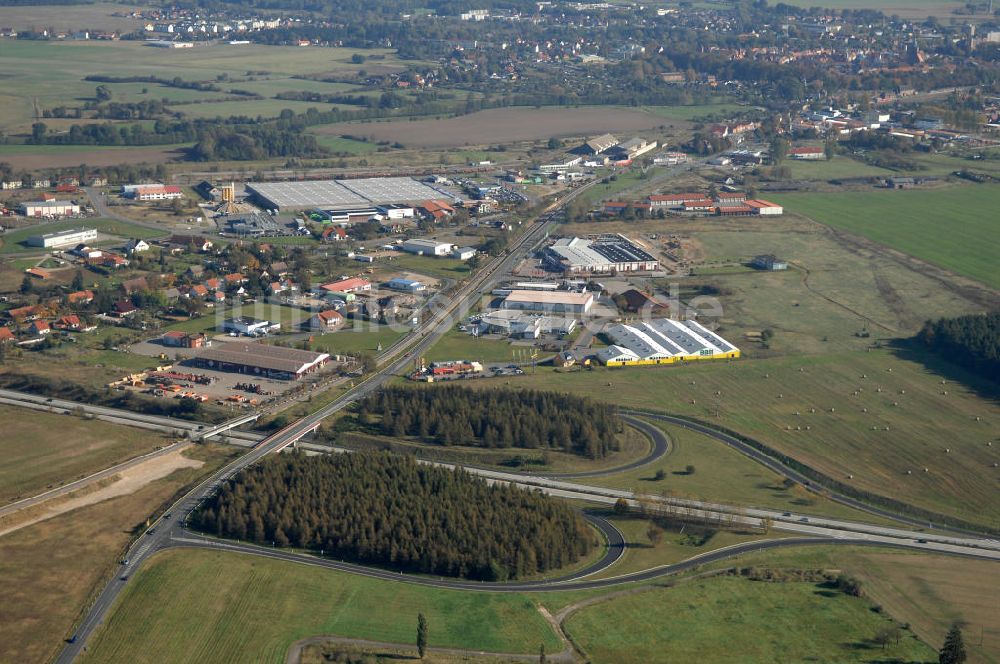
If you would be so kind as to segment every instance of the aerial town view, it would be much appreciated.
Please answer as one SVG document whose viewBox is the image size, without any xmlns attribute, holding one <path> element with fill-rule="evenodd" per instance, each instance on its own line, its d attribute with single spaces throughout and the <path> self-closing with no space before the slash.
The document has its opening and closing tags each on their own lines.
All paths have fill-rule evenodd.
<svg viewBox="0 0 1000 664">
<path fill-rule="evenodd" d="M 608 0 L 170 0 L 0 0 L 0 500 L 0 664 L 488 664 L 1000 663 L 1000 8 L 991 0 Z"/>
</svg>

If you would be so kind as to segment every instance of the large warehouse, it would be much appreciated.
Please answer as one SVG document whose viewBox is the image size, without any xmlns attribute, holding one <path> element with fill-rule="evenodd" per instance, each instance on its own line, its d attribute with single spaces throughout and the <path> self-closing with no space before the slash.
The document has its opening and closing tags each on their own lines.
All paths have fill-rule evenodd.
<svg viewBox="0 0 1000 664">
<path fill-rule="evenodd" d="M 514 310 L 582 314 L 588 312 L 594 303 L 593 293 L 589 292 L 580 293 L 568 291 L 552 291 L 512 290 L 503 301 L 503 309 Z"/>
<path fill-rule="evenodd" d="M 245 188 L 251 198 L 263 208 L 275 210 L 365 208 L 372 205 L 421 201 L 443 197 L 453 198 L 451 193 L 408 177 L 388 177 L 384 178 L 363 178 L 359 179 L 248 183 Z"/>
<path fill-rule="evenodd" d="M 599 362 L 609 366 L 621 366 L 670 364 L 680 361 L 711 359 L 731 359 L 740 357 L 740 350 L 693 319 L 680 321 L 664 318 L 635 324 L 617 324 L 605 329 L 604 333 L 614 344 L 597 351 Z"/>
<path fill-rule="evenodd" d="M 80 228 L 76 228 L 51 233 L 29 236 L 26 242 L 28 246 L 49 248 L 54 247 L 61 247 L 90 242 L 96 240 L 98 236 L 97 229 Z"/>
<path fill-rule="evenodd" d="M 218 343 L 200 353 L 191 361 L 197 365 L 210 369 L 235 372 L 284 380 L 295 380 L 307 374 L 317 371 L 330 360 L 329 354 L 256 343 L 240 342 Z"/>
<path fill-rule="evenodd" d="M 546 249 L 544 260 L 548 268 L 568 274 L 600 274 L 659 270 L 659 262 L 650 254 L 636 245 L 626 236 L 619 234 L 608 234 L 590 238 L 561 238 Z"/>
</svg>

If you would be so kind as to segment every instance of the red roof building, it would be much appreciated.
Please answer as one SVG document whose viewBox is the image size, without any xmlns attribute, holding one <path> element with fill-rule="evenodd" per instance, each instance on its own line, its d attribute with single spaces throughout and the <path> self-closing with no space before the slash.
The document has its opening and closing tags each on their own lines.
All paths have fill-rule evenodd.
<svg viewBox="0 0 1000 664">
<path fill-rule="evenodd" d="M 17 339 L 9 328 L 10 327 L 0 327 L 0 343 L 15 341 Z"/>
<path fill-rule="evenodd" d="M 363 292 L 371 290 L 371 282 L 366 279 L 359 277 L 354 277 L 339 281 L 323 284 L 320 288 L 328 292 L 351 293 Z"/>
</svg>

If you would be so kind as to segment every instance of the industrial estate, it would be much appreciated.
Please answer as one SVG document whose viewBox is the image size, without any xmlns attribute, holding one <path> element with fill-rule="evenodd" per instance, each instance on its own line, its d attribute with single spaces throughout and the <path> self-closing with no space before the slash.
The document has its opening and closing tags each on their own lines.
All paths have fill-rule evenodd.
<svg viewBox="0 0 1000 664">
<path fill-rule="evenodd" d="M 572 663 L 998 662 L 997 588 L 1000 584 L 1000 271 L 1000 11 L 987 2 L 892 3 L 887 0 L 827 0 L 809 9 L 799 3 L 364 2 L 56 3 L 0 1 L 0 364 L 3 465 L 0 469 L 0 662 L 59 664 L 278 662 L 549 662 Z"/>
</svg>

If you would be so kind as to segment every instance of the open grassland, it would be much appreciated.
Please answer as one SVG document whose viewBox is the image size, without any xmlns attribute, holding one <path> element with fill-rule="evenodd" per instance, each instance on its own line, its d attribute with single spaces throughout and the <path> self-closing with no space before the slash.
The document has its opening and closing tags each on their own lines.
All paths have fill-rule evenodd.
<svg viewBox="0 0 1000 664">
<path fill-rule="evenodd" d="M 51 486 L 57 486 L 101 470 L 169 443 L 169 439 L 158 433 L 72 416 L 54 414 L 8 406 L 0 406 L 0 420 L 5 423 L 1 446 L 5 461 L 0 468 L 0 504 L 42 492 Z"/>
<path fill-rule="evenodd" d="M 949 627 L 956 620 L 962 623 L 970 664 L 1000 662 L 1000 609 L 991 590 L 1000 584 L 1000 565 L 990 561 L 918 553 L 876 550 L 857 547 L 811 546 L 743 555 L 736 564 L 769 568 L 837 568 L 861 580 L 863 593 L 898 621 L 910 623 L 913 631 L 925 642 L 939 648 Z M 711 565 L 715 567 L 731 566 L 732 561 Z"/>
<path fill-rule="evenodd" d="M 487 339 L 474 337 L 465 332 L 455 330 L 451 330 L 440 338 L 436 344 L 424 354 L 425 359 L 432 361 L 464 360 L 495 363 L 500 362 L 512 362 L 519 361 L 522 356 L 527 360 L 533 351 L 532 347 L 513 345 L 504 339 Z"/>
<path fill-rule="evenodd" d="M 633 109 L 592 107 L 556 108 L 512 107 L 486 110 L 466 115 L 442 119 L 395 120 L 386 122 L 358 123 L 341 123 L 326 125 L 316 130 L 318 134 L 366 136 L 374 141 L 387 141 L 413 148 L 457 148 L 465 146 L 501 144 L 522 141 L 546 140 L 552 137 L 576 137 L 613 132 L 636 132 L 647 131 L 664 124 L 665 117 L 656 113 Z"/>
<path fill-rule="evenodd" d="M 831 160 L 787 160 L 783 165 L 790 167 L 792 179 L 800 180 L 828 180 L 842 178 L 877 177 L 890 177 L 898 174 L 891 170 L 870 165 L 846 156 L 836 156 Z"/>
<path fill-rule="evenodd" d="M 949 0 L 822 0 L 820 6 L 832 9 L 871 9 L 881 11 L 888 15 L 894 15 L 902 17 L 923 18 L 930 16 L 942 17 L 950 15 L 954 10 L 965 7 L 962 3 Z M 788 4 L 799 7 L 808 8 L 817 6 L 814 0 L 791 0 Z"/>
<path fill-rule="evenodd" d="M 703 434 L 651 420 L 653 424 L 661 428 L 670 436 L 672 447 L 670 454 L 661 460 L 631 471 L 587 479 L 586 483 L 656 495 L 663 494 L 680 497 L 843 518 L 871 521 L 875 518 L 811 493 L 797 485 L 790 487 L 783 486 L 782 477 L 714 439 Z M 666 474 L 663 480 L 656 480 L 656 473 L 661 470 Z M 687 473 L 688 466 L 693 467 L 694 473 Z"/>
<path fill-rule="evenodd" d="M 128 9 L 119 4 L 99 2 L 94 4 L 34 6 L 4 6 L 4 25 L 19 30 L 43 29 L 48 28 L 58 31 L 75 31 L 83 29 L 106 31 L 114 30 L 131 31 L 141 28 L 142 21 L 124 16 Z"/>
<path fill-rule="evenodd" d="M 641 108 L 668 120 L 685 121 L 694 121 L 709 116 L 728 117 L 735 113 L 743 112 L 747 108 L 734 103 L 720 102 L 719 103 L 688 105 L 690 106 L 645 106 Z"/>
<path fill-rule="evenodd" d="M 457 592 L 383 581 L 248 556 L 201 551 L 173 550 L 159 555 L 137 574 L 83 660 L 100 664 L 154 662 L 283 662 L 287 648 L 297 639 L 324 634 L 400 643 L 413 643 L 418 612 L 423 612 L 429 622 L 429 645 L 507 652 L 535 652 L 542 643 L 550 653 L 560 650 L 560 643 L 529 597 L 523 595 Z"/>
<path fill-rule="evenodd" d="M 220 44 L 199 44 L 194 48 L 177 50 L 153 48 L 136 41 L 106 42 L 50 42 L 17 40 L 5 42 L 0 77 L 15 94 L 6 93 L 0 102 L 0 128 L 10 131 L 26 131 L 32 121 L 34 99 L 42 109 L 66 104 L 68 100 L 86 100 L 93 97 L 96 83 L 83 80 L 87 75 L 134 76 L 155 76 L 167 79 L 179 77 L 185 80 L 215 81 L 222 74 L 230 79 L 218 83 L 223 90 L 240 89 L 248 71 L 269 73 L 253 75 L 253 83 L 273 77 L 284 80 L 293 75 L 348 73 L 363 69 L 399 67 L 392 51 L 381 49 L 365 50 L 364 54 L 370 58 L 384 58 L 357 66 L 349 61 L 357 49 L 284 47 L 257 45 L 231 46 Z M 206 93 L 205 98 L 217 98 L 219 93 Z M 148 95 L 156 99 L 154 89 Z M 194 107 L 184 105 L 181 110 Z"/>
<path fill-rule="evenodd" d="M 342 137 L 324 134 L 317 135 L 317 141 L 322 147 L 326 148 L 335 153 L 348 153 L 352 155 L 361 155 L 373 152 L 377 149 L 377 145 L 370 142 L 355 140 Z"/>
<path fill-rule="evenodd" d="M 884 350 L 874 352 L 700 363 L 658 368 L 628 368 L 566 374 L 541 369 L 518 378 L 517 386 L 569 391 L 605 400 L 695 417 L 755 438 L 851 487 L 994 528 L 1000 528 L 994 462 L 1000 461 L 998 448 L 986 446 L 1000 426 L 1000 408 L 991 400 L 952 380 L 942 386 L 944 375 Z M 490 381 L 469 381 L 472 386 Z"/>
<path fill-rule="evenodd" d="M 995 288 L 1000 288 L 1000 272 L 996 268 L 996 258 L 1000 253 L 1000 229 L 995 222 L 995 213 L 1000 205 L 1000 186 L 976 185 L 930 190 L 887 191 L 794 194 L 770 196 L 789 211 L 849 232 L 858 234 L 959 274 L 965 275 Z"/>
<path fill-rule="evenodd" d="M 809 582 L 766 583 L 728 577 L 693 582 L 670 588 L 623 596 L 582 609 L 567 620 L 567 630 L 592 662 L 615 664 L 691 661 L 718 663 L 733 661 L 734 655 L 744 664 L 780 661 L 849 662 L 926 661 L 933 657 L 933 651 L 907 631 L 899 643 L 882 649 L 870 641 L 878 629 L 892 624 L 889 619 L 870 610 L 867 602 Z"/>
<path fill-rule="evenodd" d="M 386 266 L 390 269 L 398 271 L 405 270 L 442 279 L 461 279 L 467 276 L 470 271 L 466 263 L 456 258 L 422 256 L 400 252 L 391 256 Z"/>
<path fill-rule="evenodd" d="M 0 589 L 5 599 L 0 608 L 0 621 L 3 637 L 0 641 L 0 662 L 39 663 L 52 661 L 62 646 L 62 640 L 72 634 L 71 628 L 91 593 L 97 590 L 115 573 L 121 552 L 136 530 L 169 499 L 182 488 L 216 468 L 233 454 L 232 447 L 200 446 L 184 453 L 206 463 L 200 468 L 186 468 L 149 484 L 130 495 L 121 496 L 68 513 L 0 537 Z"/>
<path fill-rule="evenodd" d="M 394 328 L 386 325 L 374 325 L 370 326 L 359 321 L 354 327 L 348 327 L 336 332 L 313 336 L 310 349 L 315 351 L 333 354 L 351 354 L 368 353 L 374 356 L 379 355 L 379 345 L 384 351 L 402 337 L 409 333 L 409 329 Z"/>
</svg>

